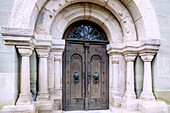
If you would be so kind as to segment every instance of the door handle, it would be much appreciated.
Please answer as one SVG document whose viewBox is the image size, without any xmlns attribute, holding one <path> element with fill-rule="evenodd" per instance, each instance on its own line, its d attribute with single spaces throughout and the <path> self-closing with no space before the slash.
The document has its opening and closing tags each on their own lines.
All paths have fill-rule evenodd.
<svg viewBox="0 0 170 113">
<path fill-rule="evenodd" d="M 91 77 L 91 75 L 88 71 L 88 85 L 90 83 Z"/>
<path fill-rule="evenodd" d="M 76 85 L 79 81 L 79 76 L 78 72 L 75 72 L 73 76 L 74 82 Z"/>
<path fill-rule="evenodd" d="M 95 72 L 93 76 L 94 79 L 94 83 L 98 83 L 99 81 L 99 76 L 97 72 Z"/>
</svg>

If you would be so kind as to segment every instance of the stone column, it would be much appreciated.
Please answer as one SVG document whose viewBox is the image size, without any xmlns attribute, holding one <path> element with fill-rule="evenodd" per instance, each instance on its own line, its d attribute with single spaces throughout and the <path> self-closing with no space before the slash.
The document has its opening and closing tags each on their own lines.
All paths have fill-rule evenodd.
<svg viewBox="0 0 170 113">
<path fill-rule="evenodd" d="M 53 51 L 54 59 L 54 82 L 55 80 L 54 93 L 53 99 L 54 101 L 54 105 L 58 106 L 59 107 L 55 107 L 54 110 L 54 111 L 61 110 L 62 108 L 62 56 L 65 46 L 65 41 L 63 40 L 58 40 L 54 42 L 53 41 L 52 53 Z"/>
<path fill-rule="evenodd" d="M 112 79 L 111 82 L 111 86 L 110 91 L 111 89 L 110 93 L 111 91 L 110 98 L 110 104 L 114 107 L 120 107 L 121 103 L 121 99 L 119 91 L 119 58 L 120 58 L 119 54 L 113 54 L 111 57 L 111 73 L 110 73 L 112 77 L 110 78 Z M 110 107 L 111 109 L 111 106 Z"/>
<path fill-rule="evenodd" d="M 16 104 L 19 105 L 27 105 L 31 104 L 33 99 L 32 98 L 30 91 L 30 57 L 32 53 L 33 48 L 29 47 L 31 48 L 26 48 L 18 46 L 17 47 L 19 52 L 21 56 L 21 76 L 20 91 L 19 98 Z"/>
<path fill-rule="evenodd" d="M 62 88 L 61 83 L 62 85 L 62 79 L 61 81 L 62 77 L 62 52 L 54 52 L 54 69 L 55 83 L 55 89 L 54 87 L 55 91 L 55 98 L 61 98 L 62 89 L 60 88 Z"/>
<path fill-rule="evenodd" d="M 60 63 L 61 59 L 57 59 L 55 56 L 54 61 L 55 72 L 54 70 L 55 78 L 55 89 L 60 89 Z"/>
<path fill-rule="evenodd" d="M 126 78 L 126 91 L 124 97 L 126 99 L 136 99 L 136 95 L 134 91 L 134 61 L 137 55 L 138 54 L 128 54 L 130 53 L 124 55 L 124 56 L 127 63 Z"/>
<path fill-rule="evenodd" d="M 49 55 L 50 49 L 36 49 L 39 59 L 39 90 L 37 100 L 39 101 L 43 100 L 41 101 L 48 101 L 49 99 L 48 83 L 48 68 L 47 59 Z"/>
<path fill-rule="evenodd" d="M 143 86 L 143 90 L 141 94 L 140 99 L 148 101 L 149 100 L 155 100 L 155 98 L 152 92 L 152 81 L 151 66 L 151 62 L 154 56 L 154 54 L 151 54 L 148 53 L 144 54 L 140 54 L 141 57 L 144 62 L 144 75 Z"/>
<path fill-rule="evenodd" d="M 115 55 L 112 55 L 111 61 L 112 63 L 112 91 L 113 89 L 112 95 L 115 96 L 119 96 L 119 56 Z"/>
<path fill-rule="evenodd" d="M 48 60 L 48 76 L 49 80 L 48 78 L 48 83 L 50 95 L 53 95 L 54 91 L 54 82 L 55 84 L 54 75 L 54 56 L 52 52 L 50 52 Z"/>
</svg>

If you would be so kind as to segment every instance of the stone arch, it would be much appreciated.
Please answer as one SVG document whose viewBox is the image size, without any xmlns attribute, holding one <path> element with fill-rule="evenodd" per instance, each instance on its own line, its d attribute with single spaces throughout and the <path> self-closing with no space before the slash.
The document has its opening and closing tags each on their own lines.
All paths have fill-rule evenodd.
<svg viewBox="0 0 170 113">
<path fill-rule="evenodd" d="M 138 40 L 155 39 L 160 39 L 160 34 L 158 24 L 156 17 L 156 15 L 152 6 L 150 0 L 120 0 L 124 5 L 130 13 L 134 21 L 136 28 L 137 32 Z"/>
<path fill-rule="evenodd" d="M 71 24 L 76 21 L 81 20 L 88 20 L 93 22 L 96 23 L 103 28 L 106 33 L 108 38 L 109 38 L 110 42 L 123 42 L 123 35 L 119 23 L 115 18 L 115 17 L 111 15 L 109 11 L 105 10 L 102 7 L 95 5 L 92 6 L 96 8 L 90 9 L 87 3 L 86 6 L 85 12 L 83 11 L 85 9 L 80 6 L 83 4 L 75 4 L 77 5 L 72 5 L 64 9 L 66 10 L 62 11 L 57 15 L 56 16 L 52 25 L 53 26 L 48 28 L 50 29 L 44 29 L 49 31 L 47 31 L 47 35 L 49 32 L 53 37 L 54 38 L 58 39 L 62 39 L 63 34 L 66 28 Z M 36 30 L 36 32 L 39 34 L 44 33 L 44 31 L 38 31 L 38 27 Z M 99 11 L 102 10 L 101 12 Z"/>
<path fill-rule="evenodd" d="M 128 18 L 130 18 L 132 17 L 134 21 L 135 26 L 137 31 L 138 40 L 152 39 L 154 38 L 159 39 L 160 37 L 159 29 L 158 26 L 156 18 L 156 16 L 152 7 L 150 1 L 144 0 L 145 1 L 139 0 L 140 1 L 126 0 L 121 0 L 121 2 L 116 0 L 95 0 L 91 1 L 83 0 L 78 1 L 76 0 L 58 0 L 56 5 L 58 10 L 67 6 L 74 3 L 79 2 L 92 2 L 103 6 L 110 10 L 116 17 L 120 17 L 122 18 L 127 17 L 127 15 L 125 15 L 130 13 L 131 17 Z M 37 18 L 39 13 L 43 8 L 43 6 L 48 7 L 48 4 L 44 5 L 45 3 L 49 3 L 53 1 L 41 0 L 27 1 L 17 0 L 16 0 L 13 8 L 11 20 L 11 27 L 24 28 L 29 28 L 34 29 Z M 155 24 L 150 24 L 150 17 L 152 17 L 152 23 L 154 23 Z M 118 5 L 118 7 L 113 7 L 114 5 Z"/>
<path fill-rule="evenodd" d="M 100 7 L 96 5 L 96 8 L 93 7 L 93 5 L 90 6 L 86 5 L 88 4 L 80 6 L 77 10 L 79 10 L 80 7 L 80 11 L 84 13 L 84 18 L 81 18 L 88 20 L 88 18 L 92 17 L 97 14 L 98 16 L 98 18 L 103 19 L 101 23 L 99 19 L 98 23 L 99 21 L 98 25 L 105 24 L 104 22 L 107 22 L 109 19 L 109 17 L 116 16 L 117 19 L 121 26 L 121 28 L 123 32 L 124 37 L 124 41 L 130 41 L 128 40 L 135 41 L 137 40 L 135 26 L 132 19 L 130 15 L 126 9 L 120 2 L 116 1 L 112 2 L 114 3 L 118 6 L 115 8 L 116 7 L 110 8 L 113 10 L 108 11 L 105 11 L 108 9 L 113 6 L 108 6 L 105 8 Z M 48 30 L 51 29 L 50 28 L 54 20 L 59 13 L 60 15 L 63 8 L 64 11 L 68 11 L 66 10 L 67 6 L 66 8 L 59 7 L 55 7 L 58 5 L 62 6 L 62 3 L 59 3 L 59 1 L 51 1 L 47 3 L 45 7 L 40 14 L 39 18 L 37 22 L 36 28 L 38 28 L 38 26 L 41 30 L 42 28 L 43 34 L 50 34 Z M 76 2 L 72 1 L 70 6 L 73 6 Z M 72 12 L 73 13 L 68 12 L 71 14 L 77 14 L 71 10 Z M 109 16 L 105 15 L 106 14 L 102 12 L 106 12 Z M 73 7 L 72 7 L 72 9 L 76 9 Z M 47 30 L 47 31 L 44 32 L 44 30 Z M 87 1 L 90 3 L 93 3 L 91 2 Z M 122 15 L 124 13 L 126 15 Z M 99 1 L 98 5 L 100 3 Z M 102 15 L 99 14 L 102 13 Z M 109 15 L 108 12 L 110 13 Z M 122 14 L 118 14 L 121 13 L 122 13 Z M 113 23 L 115 22 L 110 22 Z M 68 20 L 67 22 L 69 22 Z M 110 35 L 112 36 L 114 35 Z M 114 37 L 110 37 L 112 38 Z M 94 4 L 94 1 L 93 2 Z M 121 12 L 120 11 L 121 9 Z M 111 11 L 111 14 L 110 12 Z M 96 13 L 93 13 L 94 12 Z M 91 15 L 92 14 L 94 15 Z M 49 22 L 46 22 L 47 21 Z"/>
</svg>

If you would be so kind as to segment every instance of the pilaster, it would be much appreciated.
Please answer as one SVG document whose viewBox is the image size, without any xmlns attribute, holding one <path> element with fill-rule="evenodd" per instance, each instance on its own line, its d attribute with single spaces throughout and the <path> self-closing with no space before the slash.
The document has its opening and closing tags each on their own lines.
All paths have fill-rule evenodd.
<svg viewBox="0 0 170 113">
<path fill-rule="evenodd" d="M 62 56 L 65 46 L 65 40 L 53 40 L 52 48 L 52 52 L 54 56 L 54 78 L 55 82 L 54 87 L 54 93 L 53 98 L 56 99 L 61 99 L 62 97 Z"/>
<path fill-rule="evenodd" d="M 114 107 L 120 107 L 121 103 L 121 101 L 122 97 L 120 97 L 119 86 L 119 70 L 120 58 L 120 54 L 118 53 L 113 53 L 111 57 L 111 69 L 112 67 L 110 75 L 112 79 L 110 80 L 111 84 L 110 89 L 110 95 L 111 105 Z"/>
</svg>

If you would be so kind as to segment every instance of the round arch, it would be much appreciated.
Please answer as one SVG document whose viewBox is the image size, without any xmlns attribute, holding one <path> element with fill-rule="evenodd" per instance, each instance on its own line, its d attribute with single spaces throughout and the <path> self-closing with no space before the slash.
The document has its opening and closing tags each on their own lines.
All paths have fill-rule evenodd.
<svg viewBox="0 0 170 113">
<path fill-rule="evenodd" d="M 80 4 L 75 4 L 68 7 L 67 7 L 57 15 L 56 16 L 52 25 L 52 27 L 48 27 L 48 29 L 45 28 L 44 30 L 40 29 L 39 30 L 39 25 L 36 29 L 36 32 L 42 34 L 40 33 L 45 33 L 49 34 L 50 33 L 54 39 L 62 39 L 63 34 L 66 28 L 71 24 L 76 21 L 81 20 L 88 20 L 93 22 L 97 24 L 102 28 L 103 28 L 106 33 L 107 36 L 109 41 L 112 42 L 123 42 L 123 35 L 121 27 L 119 23 L 116 19 L 109 11 L 105 10 L 101 7 L 97 5 L 93 5 L 94 8 L 90 10 L 89 6 L 90 5 L 86 4 L 87 8 L 85 12 L 84 11 L 83 12 L 84 8 L 80 6 L 84 4 L 85 3 Z M 87 14 L 84 14 L 85 13 Z"/>
<path fill-rule="evenodd" d="M 95 0 L 91 1 L 87 0 L 79 0 L 81 1 L 75 0 L 61 0 L 53 1 L 41 0 L 25 1 L 19 0 L 15 0 L 15 2 L 12 13 L 11 22 L 11 27 L 22 28 L 29 28 L 34 29 L 36 21 L 41 10 L 46 9 L 53 13 L 53 11 L 56 13 L 65 7 L 71 4 L 78 2 L 92 2 L 100 5 L 107 8 L 108 9 L 118 18 L 125 19 L 123 18 L 127 17 L 131 18 L 134 22 L 136 28 L 138 40 L 152 39 L 154 38 L 159 39 L 160 35 L 158 26 L 155 13 L 150 2 L 151 1 L 143 0 L 136 1 L 130 0 L 121 0 L 121 2 L 116 0 Z M 152 24 L 150 23 L 150 19 L 152 19 Z M 53 6 L 56 8 L 50 7 L 48 6 Z M 55 4 L 53 3 L 56 2 Z"/>
</svg>

